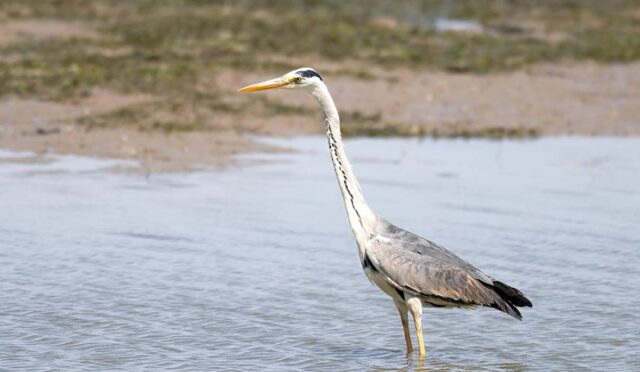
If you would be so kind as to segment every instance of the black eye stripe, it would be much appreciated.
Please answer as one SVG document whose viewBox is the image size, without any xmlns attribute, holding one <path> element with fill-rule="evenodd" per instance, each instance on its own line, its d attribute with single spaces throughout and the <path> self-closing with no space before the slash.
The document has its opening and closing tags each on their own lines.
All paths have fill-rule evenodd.
<svg viewBox="0 0 640 372">
<path fill-rule="evenodd" d="M 323 80 L 321 76 L 316 72 L 312 70 L 301 70 L 303 71 L 298 71 L 298 75 L 304 77 L 308 78 L 311 77 L 317 77 L 321 80 Z"/>
</svg>

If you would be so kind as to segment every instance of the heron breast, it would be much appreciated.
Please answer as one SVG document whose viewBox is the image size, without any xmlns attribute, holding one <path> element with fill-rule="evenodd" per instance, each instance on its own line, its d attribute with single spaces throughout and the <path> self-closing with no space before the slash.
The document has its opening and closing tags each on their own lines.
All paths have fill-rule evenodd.
<svg viewBox="0 0 640 372">
<path fill-rule="evenodd" d="M 374 269 L 372 265 L 364 268 L 365 273 L 372 283 L 374 284 L 384 292 L 395 300 L 404 301 L 404 297 L 402 293 L 395 288 L 395 287 L 388 283 L 382 274 Z"/>
</svg>

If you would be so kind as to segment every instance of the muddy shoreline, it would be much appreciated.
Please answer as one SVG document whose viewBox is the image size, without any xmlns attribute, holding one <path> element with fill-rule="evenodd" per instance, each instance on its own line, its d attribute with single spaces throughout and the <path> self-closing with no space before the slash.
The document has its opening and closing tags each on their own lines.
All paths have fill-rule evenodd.
<svg viewBox="0 0 640 372">
<path fill-rule="evenodd" d="M 101 8 L 97 3 L 61 10 L 57 2 L 44 1 L 28 4 L 10 2 L 0 5 L 0 149 L 34 152 L 38 157 L 50 153 L 137 160 L 142 171 L 159 172 L 205 169 L 229 165 L 238 153 L 284 151 L 256 140 L 256 135 L 289 136 L 324 133 L 316 103 L 307 95 L 289 91 L 237 94 L 237 88 L 274 77 L 300 66 L 312 66 L 322 74 L 340 110 L 344 137 L 402 137 L 527 138 L 558 135 L 611 136 L 640 136 L 640 63 L 634 56 L 634 44 L 601 44 L 599 37 L 612 36 L 619 43 L 633 37 L 633 29 L 614 30 L 615 26 L 633 15 L 631 3 L 604 13 L 587 5 L 580 13 L 563 7 L 543 9 L 545 17 L 540 18 L 526 8 L 503 9 L 505 13 L 485 20 L 469 8 L 464 14 L 495 31 L 483 34 L 421 31 L 400 15 L 383 19 L 374 14 L 358 20 L 357 31 L 349 15 L 354 9 L 342 7 L 336 16 L 350 19 L 340 34 L 333 34 L 334 19 L 324 18 L 321 5 L 314 11 L 266 6 L 261 11 L 243 12 L 241 5 L 178 6 L 167 2 L 147 9 L 141 1 Z M 302 12 L 319 23 L 295 52 L 268 48 L 270 55 L 260 51 L 267 35 L 278 49 L 286 47 L 282 42 L 292 36 L 288 29 Z M 593 36 L 573 33 L 582 22 L 584 11 L 603 21 L 591 24 Z M 514 34 L 512 28 L 501 28 L 511 11 L 524 28 Z M 355 31 L 358 36 L 380 35 L 367 41 L 352 38 Z M 404 42 L 398 44 L 383 36 L 394 35 Z M 412 43 L 430 46 L 422 49 L 411 48 Z M 561 22 L 554 18 L 558 11 L 565 15 Z M 317 46 L 312 50 L 300 49 L 309 43 Z M 248 22 L 240 29 L 234 19 Z M 322 37 L 335 37 L 337 46 Z M 352 45 L 351 40 L 360 40 L 363 45 Z M 550 35 L 564 35 L 558 41 Z"/>
<path fill-rule="evenodd" d="M 343 128 L 346 135 L 416 136 L 473 137 L 525 137 L 555 135 L 579 135 L 638 136 L 640 130 L 640 63 L 607 65 L 579 64 L 534 66 L 520 71 L 483 75 L 404 70 L 378 71 L 375 79 L 364 80 L 328 74 L 325 78 L 343 115 Z M 155 103 L 156 97 L 139 94 L 124 94 L 113 90 L 95 89 L 81 99 L 70 102 L 49 102 L 36 99 L 6 98 L 0 101 L 0 147 L 9 150 L 31 151 L 37 154 L 55 153 L 138 160 L 143 171 L 182 171 L 224 166 L 232 160 L 234 154 L 247 152 L 282 151 L 277 148 L 259 143 L 246 134 L 284 136 L 324 133 L 313 99 L 305 95 L 284 91 L 242 95 L 235 92 L 238 87 L 272 77 L 269 73 L 242 73 L 234 71 L 225 71 L 209 77 L 208 83 L 225 92 L 228 103 L 267 100 L 269 104 L 290 108 L 281 112 L 267 112 L 264 108 L 212 111 L 202 127 L 172 129 L 147 127 L 130 123 L 115 125 L 87 125 L 85 118 Z"/>
</svg>

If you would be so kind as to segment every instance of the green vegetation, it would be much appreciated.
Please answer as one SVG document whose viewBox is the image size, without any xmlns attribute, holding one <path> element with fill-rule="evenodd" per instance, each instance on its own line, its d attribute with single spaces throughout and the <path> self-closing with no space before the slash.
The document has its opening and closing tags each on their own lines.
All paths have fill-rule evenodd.
<svg viewBox="0 0 640 372">
<path fill-rule="evenodd" d="M 152 114 L 158 108 L 154 105 L 143 105 L 137 106 L 129 107 L 100 115 L 87 116 L 79 119 L 78 124 L 84 126 L 88 131 L 97 128 L 135 125 L 138 130 L 147 131 L 161 131 L 165 133 L 184 132 L 189 132 L 199 130 L 206 130 L 207 128 L 203 121 L 193 118 L 190 120 L 182 120 L 171 117 L 156 117 Z"/>
<path fill-rule="evenodd" d="M 147 120 L 150 116 L 150 108 L 147 104 L 146 106 L 141 105 L 137 106 L 129 107 L 113 111 L 105 114 L 86 116 L 79 119 L 78 124 L 82 125 L 88 130 L 110 126 L 122 126 L 134 124 L 139 126 L 142 121 Z"/>
<path fill-rule="evenodd" d="M 419 125 L 402 123 L 392 123 L 352 122 L 347 126 L 343 126 L 342 131 L 344 137 L 423 137 L 446 138 L 482 138 L 493 139 L 516 138 L 534 138 L 539 136 L 539 133 L 533 128 L 516 127 L 512 128 L 497 127 L 493 127 L 473 129 L 463 129 L 461 130 L 453 128 L 445 132 L 439 131 L 436 129 L 429 129 Z"/>
<path fill-rule="evenodd" d="M 566 60 L 590 60 L 608 62 L 626 62 L 640 59 L 640 2 L 633 0 L 553 0 L 541 1 L 519 0 L 442 0 L 412 1 L 374 0 L 364 6 L 359 2 L 317 0 L 305 2 L 292 0 L 269 1 L 139 0 L 3 0 L 0 4 L 0 24 L 23 19 L 37 19 L 76 22 L 90 27 L 93 35 L 0 44 L 0 97 L 10 95 L 65 101 L 83 97 L 93 87 L 107 87 L 121 91 L 151 94 L 182 108 L 191 105 L 216 112 L 231 112 L 248 104 L 225 102 L 220 92 L 206 92 L 198 82 L 224 69 L 283 71 L 296 67 L 289 57 L 309 57 L 331 61 L 357 62 L 363 66 L 429 68 L 460 72 L 484 73 L 519 68 L 533 63 Z M 438 18 L 477 21 L 485 31 L 476 33 L 440 32 L 433 29 Z M 267 114 L 307 114 L 306 109 L 264 100 L 258 103 Z M 129 114 L 132 120 L 145 115 L 144 106 L 141 112 L 118 113 L 95 119 L 94 126 L 122 121 Z M 337 66 L 333 73 L 365 80 L 376 79 L 375 75 L 365 70 Z M 170 126 L 170 131 L 200 128 L 201 117 L 191 122 Z"/>
</svg>

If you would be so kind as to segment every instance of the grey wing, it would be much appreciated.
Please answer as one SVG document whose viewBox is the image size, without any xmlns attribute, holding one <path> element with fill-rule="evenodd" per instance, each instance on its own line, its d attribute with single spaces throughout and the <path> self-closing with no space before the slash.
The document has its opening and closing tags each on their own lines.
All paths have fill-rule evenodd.
<svg viewBox="0 0 640 372">
<path fill-rule="evenodd" d="M 387 281 L 397 289 L 411 293 L 435 304 L 442 303 L 462 305 L 476 305 L 494 307 L 521 320 L 521 315 L 515 306 L 531 306 L 530 302 L 516 289 L 508 286 L 490 277 L 449 251 L 411 233 L 405 232 L 418 238 L 405 239 L 401 240 L 396 237 L 378 236 L 368 242 L 365 252 L 368 259 L 377 271 L 382 273 Z"/>
<path fill-rule="evenodd" d="M 398 227 L 385 220 L 381 221 L 382 229 L 382 234 L 390 239 L 398 242 L 405 250 L 413 252 L 423 256 L 429 256 L 443 263 L 447 263 L 451 265 L 465 270 L 470 275 L 476 279 L 488 284 L 492 284 L 494 279 L 487 275 L 471 264 L 464 260 L 445 248 L 416 234 Z"/>
</svg>

